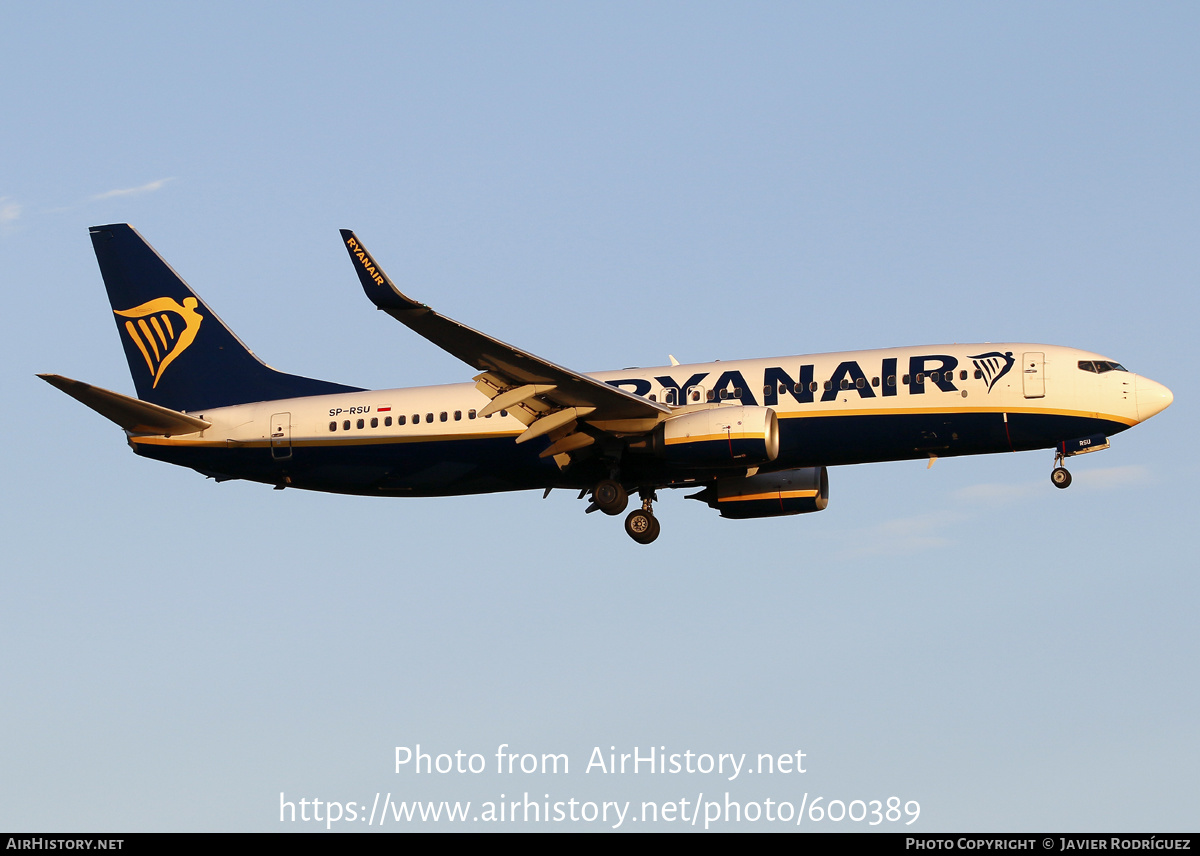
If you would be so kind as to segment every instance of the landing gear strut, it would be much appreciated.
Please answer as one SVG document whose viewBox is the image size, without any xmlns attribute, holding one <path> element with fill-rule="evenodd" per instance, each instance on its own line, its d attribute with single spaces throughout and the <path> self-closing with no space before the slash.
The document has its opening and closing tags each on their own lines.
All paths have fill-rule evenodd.
<svg viewBox="0 0 1200 856">
<path fill-rule="evenodd" d="M 1055 467 L 1052 471 L 1051 476 L 1051 481 L 1057 488 L 1064 489 L 1070 486 L 1072 479 L 1071 475 L 1067 469 L 1062 466 L 1064 456 L 1060 450 L 1055 457 Z"/>
<path fill-rule="evenodd" d="M 625 518 L 625 530 L 633 540 L 641 544 L 648 544 L 656 540 L 660 533 L 660 525 L 653 512 L 652 503 L 656 497 L 654 491 L 644 489 L 638 492 L 642 500 L 642 507 L 633 511 Z"/>
</svg>

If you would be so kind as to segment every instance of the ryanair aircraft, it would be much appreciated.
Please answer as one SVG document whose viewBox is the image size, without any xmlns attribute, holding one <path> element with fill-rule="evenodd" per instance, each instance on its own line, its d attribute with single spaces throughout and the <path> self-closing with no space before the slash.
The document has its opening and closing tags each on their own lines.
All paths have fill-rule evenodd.
<svg viewBox="0 0 1200 856">
<path fill-rule="evenodd" d="M 246 479 L 276 486 L 360 495 L 438 496 L 565 487 L 591 499 L 587 510 L 620 516 L 634 491 L 641 502 L 625 519 L 625 530 L 637 543 L 652 543 L 661 530 L 652 506 L 661 488 L 686 488 L 725 518 L 773 517 L 819 511 L 827 507 L 829 466 L 1053 448 L 1052 484 L 1063 489 L 1071 482 L 1064 458 L 1108 448 L 1110 437 L 1164 410 L 1174 399 L 1169 389 L 1101 355 L 1064 347 L 1023 343 L 931 346 L 683 365 L 587 375 L 559 366 L 451 320 L 401 293 L 351 231 L 341 236 L 367 296 L 380 309 L 475 369 L 474 383 L 373 391 L 279 372 L 260 362 L 131 226 L 116 224 L 91 228 L 91 236 L 138 396 L 131 397 L 57 375 L 39 376 L 122 427 L 135 454 L 189 467 L 218 480 Z"/>
</svg>

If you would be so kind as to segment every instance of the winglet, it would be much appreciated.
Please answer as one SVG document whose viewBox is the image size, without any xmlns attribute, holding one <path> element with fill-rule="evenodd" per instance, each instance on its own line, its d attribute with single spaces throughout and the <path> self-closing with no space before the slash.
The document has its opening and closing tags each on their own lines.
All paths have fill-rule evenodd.
<svg viewBox="0 0 1200 856">
<path fill-rule="evenodd" d="M 367 296 L 381 310 L 403 310 L 428 309 L 424 305 L 410 299 L 400 291 L 362 245 L 351 230 L 341 229 L 340 233 Z"/>
</svg>

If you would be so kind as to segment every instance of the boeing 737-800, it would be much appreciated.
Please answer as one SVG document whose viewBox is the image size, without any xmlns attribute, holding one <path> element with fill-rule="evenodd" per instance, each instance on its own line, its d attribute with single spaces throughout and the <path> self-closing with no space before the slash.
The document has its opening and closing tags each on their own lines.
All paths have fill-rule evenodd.
<svg viewBox="0 0 1200 856">
<path fill-rule="evenodd" d="M 1063 489 L 1071 482 L 1064 458 L 1109 447 L 1108 438 L 1160 412 L 1173 401 L 1169 389 L 1097 353 L 1041 344 L 942 345 L 732 361 L 583 374 L 550 362 L 440 315 L 401 293 L 351 231 L 340 233 L 362 285 L 374 305 L 477 371 L 470 383 L 372 391 L 279 372 L 259 361 L 131 226 L 116 224 L 91 228 L 91 237 L 137 392 L 134 398 L 57 375 L 39 376 L 122 427 L 135 453 L 197 470 L 218 480 L 246 479 L 276 486 L 361 495 L 422 497 L 566 487 L 592 499 L 587 510 L 620 516 L 634 491 L 641 502 L 625 519 L 626 532 L 638 543 L 651 543 L 660 532 L 653 506 L 660 488 L 686 488 L 725 518 L 773 517 L 823 510 L 828 502 L 828 466 L 1053 448 L 1052 483 Z"/>
</svg>

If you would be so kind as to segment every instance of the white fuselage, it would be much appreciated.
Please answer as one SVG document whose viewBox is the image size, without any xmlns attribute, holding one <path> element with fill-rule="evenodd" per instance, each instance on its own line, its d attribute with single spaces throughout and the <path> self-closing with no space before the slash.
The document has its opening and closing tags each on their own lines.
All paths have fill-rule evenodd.
<svg viewBox="0 0 1200 856">
<path fill-rule="evenodd" d="M 927 346 L 632 369 L 597 373 L 590 376 L 638 395 L 682 409 L 729 404 L 770 407 L 778 416 L 785 450 L 773 468 L 1049 447 L 1072 436 L 1116 433 L 1155 414 L 1171 403 L 1168 389 L 1129 371 L 1109 369 L 1111 362 L 1097 354 L 1059 346 L 1007 343 Z M 213 424 L 201 433 L 177 437 L 131 437 L 139 452 L 154 454 L 147 446 L 217 450 L 244 450 L 269 446 L 277 463 L 292 460 L 292 451 L 356 449 L 359 467 L 372 446 L 379 452 L 417 443 L 434 460 L 441 444 L 503 439 L 509 444 L 526 426 L 508 412 L 478 416 L 490 400 L 472 384 L 458 384 L 345 393 L 254 403 L 192 412 Z M 529 464 L 545 474 L 515 487 L 563 482 L 530 453 Z M 967 437 L 976 425 L 996 436 L 987 439 Z M 1020 437 L 1008 427 L 1015 418 L 1022 418 Z M 233 467 L 228 475 L 256 478 Z M 215 462 L 196 468 L 223 471 Z M 460 462 L 465 456 L 457 450 L 448 457 Z M 1082 369 L 1081 364 L 1105 367 L 1103 371 Z M 830 451 L 814 448 L 820 437 Z M 788 444 L 789 436 L 807 438 Z"/>
</svg>

